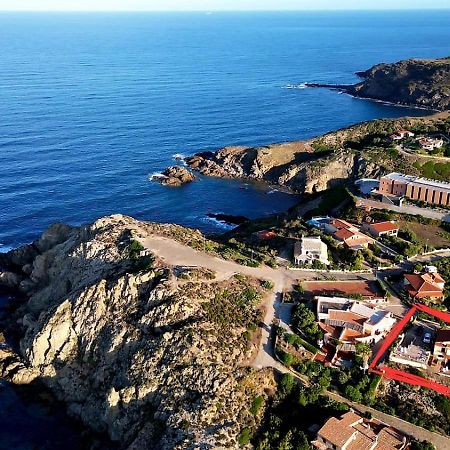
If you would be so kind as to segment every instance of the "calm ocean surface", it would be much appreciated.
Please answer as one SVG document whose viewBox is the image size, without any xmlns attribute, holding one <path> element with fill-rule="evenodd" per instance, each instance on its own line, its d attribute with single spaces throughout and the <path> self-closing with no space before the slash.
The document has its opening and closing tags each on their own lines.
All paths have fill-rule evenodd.
<svg viewBox="0 0 450 450">
<path fill-rule="evenodd" d="M 204 219 L 207 212 L 243 214 L 252 217 L 283 210 L 295 202 L 295 196 L 279 193 L 268 194 L 268 188 L 251 186 L 244 190 L 239 182 L 205 179 L 179 189 L 165 188 L 149 181 L 148 176 L 170 164 L 175 153 L 187 154 L 233 144 L 262 144 L 307 138 L 352 123 L 373 118 L 425 113 L 356 99 L 325 90 L 301 89 L 299 85 L 306 81 L 349 83 L 357 80 L 353 73 L 382 61 L 389 62 L 410 57 L 437 57 L 450 55 L 450 12 L 354 13 L 93 14 L 0 14 L 0 242 L 4 249 L 35 239 L 48 224 L 59 221 L 75 224 L 85 223 L 106 214 L 125 213 L 141 219 L 175 222 L 209 231 L 219 231 L 216 225 Z"/>
</svg>

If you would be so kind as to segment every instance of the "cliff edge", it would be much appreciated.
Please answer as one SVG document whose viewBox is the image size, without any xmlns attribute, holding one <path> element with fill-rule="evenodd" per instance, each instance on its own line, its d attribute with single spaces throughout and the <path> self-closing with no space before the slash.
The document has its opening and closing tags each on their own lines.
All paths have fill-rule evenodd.
<svg viewBox="0 0 450 450">
<path fill-rule="evenodd" d="M 367 70 L 355 73 L 364 80 L 354 85 L 336 85 L 330 84 L 308 83 L 310 87 L 323 87 L 341 90 L 353 96 L 363 98 L 392 103 L 405 106 L 425 108 L 440 111 L 450 109 L 450 57 L 436 59 L 410 59 L 388 64 L 384 63 L 378 64 Z"/>
<path fill-rule="evenodd" d="M 17 287 L 28 295 L 28 300 L 18 308 L 9 322 L 9 327 L 20 334 L 20 350 L 16 352 L 3 346 L 0 352 L 0 376 L 17 383 L 30 383 L 40 379 L 66 405 L 70 414 L 80 419 L 92 430 L 106 434 L 122 449 L 235 448 L 241 426 L 255 426 L 255 418 L 248 410 L 254 397 L 273 381 L 271 373 L 254 373 L 244 366 L 257 346 L 256 330 L 259 322 L 262 291 L 259 281 L 242 276 L 216 280 L 214 274 L 200 269 L 168 266 L 139 243 L 156 234 L 187 236 L 198 232 L 173 225 L 143 223 L 126 216 L 117 215 L 103 218 L 88 226 L 73 228 L 57 225 L 52 227 L 36 242 L 2 256 L 2 269 L 16 276 Z"/>
</svg>

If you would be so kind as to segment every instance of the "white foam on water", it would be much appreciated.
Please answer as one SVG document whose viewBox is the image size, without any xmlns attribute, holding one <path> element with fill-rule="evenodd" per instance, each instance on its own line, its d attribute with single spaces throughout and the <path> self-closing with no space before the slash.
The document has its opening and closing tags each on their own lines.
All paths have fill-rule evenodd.
<svg viewBox="0 0 450 450">
<path fill-rule="evenodd" d="M 6 253 L 14 249 L 14 247 L 4 244 L 0 242 L 0 253 Z"/>
<path fill-rule="evenodd" d="M 285 89 L 306 89 L 308 87 L 306 83 L 304 82 L 305 83 L 293 84 L 289 84 L 283 87 Z"/>
<path fill-rule="evenodd" d="M 229 223 L 222 221 L 212 217 L 206 216 L 204 216 L 199 219 L 202 222 L 212 224 L 216 227 L 220 229 L 229 231 L 237 227 L 238 225 L 229 224 Z"/>
<path fill-rule="evenodd" d="M 155 172 L 147 176 L 150 181 L 158 180 L 157 179 L 167 178 L 167 176 L 160 172 Z"/>
</svg>

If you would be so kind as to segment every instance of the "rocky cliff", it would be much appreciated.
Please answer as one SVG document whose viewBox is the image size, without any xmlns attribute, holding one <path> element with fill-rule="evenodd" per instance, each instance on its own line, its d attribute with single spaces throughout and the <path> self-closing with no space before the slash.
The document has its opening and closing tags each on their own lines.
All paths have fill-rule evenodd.
<svg viewBox="0 0 450 450">
<path fill-rule="evenodd" d="M 69 413 L 79 418 L 93 430 L 107 433 L 121 448 L 136 449 L 236 448 L 240 426 L 255 426 L 255 419 L 248 411 L 252 399 L 273 382 L 270 374 L 255 374 L 244 366 L 257 345 L 252 336 L 260 317 L 261 290 L 259 281 L 241 277 L 221 281 L 214 278 L 214 274 L 166 265 L 152 256 L 151 249 L 143 249 L 139 242 L 156 233 L 170 234 L 172 227 L 139 222 L 129 217 L 119 215 L 100 219 L 91 225 L 79 228 L 53 226 L 34 244 L 18 249 L 2 257 L 1 265 L 9 276 L 9 288 L 15 283 L 30 299 L 16 311 L 8 326 L 21 333 L 20 352 L 2 348 L 0 352 L 0 375 L 16 383 L 30 383 L 36 379 L 43 381 L 67 406 Z"/>
<path fill-rule="evenodd" d="M 398 104 L 408 106 L 426 108 L 443 111 L 450 108 L 450 57 L 438 59 L 409 59 L 390 64 L 378 64 L 365 71 L 356 73 L 363 81 L 353 85 L 340 85 L 308 83 L 311 87 L 323 87 L 341 90 L 353 96 Z"/>
<path fill-rule="evenodd" d="M 359 124 L 343 129 L 331 132 L 317 138 L 301 142 L 295 142 L 257 147 L 226 147 L 214 152 L 202 152 L 186 159 L 187 164 L 193 169 L 207 176 L 212 176 L 260 180 L 273 184 L 283 186 L 301 193 L 311 193 L 323 191 L 339 183 L 360 178 L 376 178 L 390 171 L 399 171 L 414 174 L 418 171 L 406 157 L 395 150 L 389 138 L 390 134 L 405 127 L 432 129 L 437 124 L 448 119 L 448 113 L 442 113 L 424 118 L 411 118 L 376 120 Z"/>
<path fill-rule="evenodd" d="M 416 106 L 438 110 L 445 110 L 450 108 L 450 57 L 439 59 L 410 59 L 391 64 L 378 64 L 366 71 L 356 73 L 363 78 L 362 82 L 348 88 L 347 92 L 355 96 L 391 102 L 404 105 Z"/>
</svg>

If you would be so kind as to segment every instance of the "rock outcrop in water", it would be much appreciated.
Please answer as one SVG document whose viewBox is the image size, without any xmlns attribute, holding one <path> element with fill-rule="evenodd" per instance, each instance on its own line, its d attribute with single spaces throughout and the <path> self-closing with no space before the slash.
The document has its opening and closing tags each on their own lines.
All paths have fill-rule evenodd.
<svg viewBox="0 0 450 450">
<path fill-rule="evenodd" d="M 243 366 L 255 348 L 249 338 L 259 318 L 260 281 L 239 277 L 217 282 L 210 273 L 191 277 L 179 277 L 184 269 L 170 267 L 150 255 L 139 243 L 148 236 L 160 233 L 186 236 L 194 232 L 180 227 L 142 223 L 121 215 L 100 219 L 91 225 L 79 228 L 53 226 L 35 243 L 3 255 L 2 265 L 21 279 L 20 288 L 29 295 L 29 300 L 18 309 L 9 327 L 21 330 L 20 355 L 5 350 L 0 353 L 0 375 L 18 383 L 28 383 L 36 379 L 42 380 L 67 406 L 69 413 L 79 418 L 93 430 L 106 433 L 123 448 L 134 449 L 235 448 L 241 425 L 256 421 L 248 410 L 252 399 L 273 381 L 270 373 L 255 374 Z"/>
<path fill-rule="evenodd" d="M 450 108 L 450 57 L 438 59 L 410 59 L 391 64 L 378 64 L 365 71 L 356 74 L 364 80 L 354 85 L 335 85 L 310 83 L 308 86 L 333 88 L 341 90 L 356 97 L 371 99 L 408 106 L 426 108 L 443 111 Z"/>
<path fill-rule="evenodd" d="M 158 176 L 154 176 L 154 179 L 164 185 L 169 186 L 179 186 L 195 181 L 196 178 L 194 174 L 183 166 L 171 166 L 166 168 L 162 174 Z"/>
</svg>

